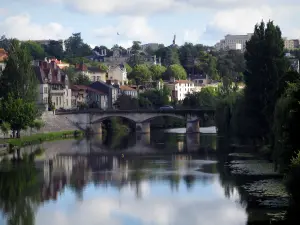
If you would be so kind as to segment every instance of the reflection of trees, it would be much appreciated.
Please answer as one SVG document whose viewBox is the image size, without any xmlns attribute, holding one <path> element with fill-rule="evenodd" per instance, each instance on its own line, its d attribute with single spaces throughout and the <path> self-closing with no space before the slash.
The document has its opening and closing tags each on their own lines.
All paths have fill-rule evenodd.
<svg viewBox="0 0 300 225">
<path fill-rule="evenodd" d="M 77 200 L 82 201 L 83 197 L 83 191 L 87 183 L 86 171 L 86 167 L 84 163 L 85 162 L 80 162 L 74 166 L 71 174 L 70 179 L 69 185 L 71 190 L 73 190 L 76 196 Z"/>
<path fill-rule="evenodd" d="M 187 189 L 189 190 L 193 187 L 195 180 L 195 176 L 193 175 L 185 175 L 183 178 L 185 182 Z"/>
<path fill-rule="evenodd" d="M 35 221 L 35 211 L 40 202 L 40 188 L 37 177 L 38 174 L 32 163 L 28 163 L 20 162 L 18 164 L 14 164 L 10 162 L 6 162 L 2 164 L 2 168 L 0 174 L 0 207 L 6 215 L 7 219 L 7 224 L 14 225 L 23 224 L 29 225 L 33 225 Z"/>
<path fill-rule="evenodd" d="M 110 135 L 106 135 L 106 136 L 103 143 L 106 146 L 111 149 L 117 149 L 117 150 L 121 149 L 125 149 L 129 147 L 134 145 L 136 141 L 135 135 L 129 134 L 125 134 L 119 133 L 121 134 L 115 133 L 111 133 Z"/>
</svg>

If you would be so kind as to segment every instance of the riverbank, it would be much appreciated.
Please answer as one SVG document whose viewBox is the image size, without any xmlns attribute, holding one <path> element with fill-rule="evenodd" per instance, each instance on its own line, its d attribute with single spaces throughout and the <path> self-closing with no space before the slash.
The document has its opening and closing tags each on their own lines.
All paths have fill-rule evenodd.
<svg viewBox="0 0 300 225">
<path fill-rule="evenodd" d="M 249 216 L 248 221 L 249 224 L 260 224 L 263 222 L 271 222 L 268 224 L 275 224 L 282 223 L 285 218 L 285 215 L 289 206 L 289 195 L 284 184 L 284 176 L 274 170 L 274 164 L 247 148 L 239 147 L 241 148 L 234 148 L 232 153 L 228 153 L 226 162 L 224 164 L 225 169 L 230 176 L 230 180 L 234 181 L 234 187 L 236 187 L 241 197 L 241 201 L 244 202 Z M 226 177 L 225 182 L 226 184 Z"/>
<path fill-rule="evenodd" d="M 20 138 L 8 139 L 3 139 L 2 138 L 1 143 L 5 143 L 11 146 L 12 147 L 17 147 L 19 148 L 31 145 L 39 144 L 43 142 L 58 140 L 72 138 L 82 137 L 85 134 L 81 131 L 77 130 L 73 130 L 71 131 L 64 131 L 52 132 L 44 133 L 34 134 L 30 136 L 25 136 Z"/>
</svg>

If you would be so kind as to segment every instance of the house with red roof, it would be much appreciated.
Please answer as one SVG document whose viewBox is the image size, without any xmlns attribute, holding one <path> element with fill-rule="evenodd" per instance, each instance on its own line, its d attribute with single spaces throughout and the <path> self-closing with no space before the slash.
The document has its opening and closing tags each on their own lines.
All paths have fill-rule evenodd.
<svg viewBox="0 0 300 225">
<path fill-rule="evenodd" d="M 33 69 L 39 82 L 39 89 L 38 104 L 45 106 L 45 110 L 50 108 L 50 100 L 53 105 L 56 109 L 69 109 L 72 107 L 71 102 L 71 96 L 72 98 L 71 90 L 69 87 L 69 82 L 67 74 L 60 68 L 58 66 L 56 62 L 50 60 L 44 59 L 46 60 L 39 60 L 33 61 Z"/>
<path fill-rule="evenodd" d="M 93 108 L 107 109 L 108 105 L 108 95 L 105 93 L 101 91 L 88 86 L 82 85 L 74 85 L 71 87 L 72 93 L 72 108 L 84 107 Z"/>
</svg>

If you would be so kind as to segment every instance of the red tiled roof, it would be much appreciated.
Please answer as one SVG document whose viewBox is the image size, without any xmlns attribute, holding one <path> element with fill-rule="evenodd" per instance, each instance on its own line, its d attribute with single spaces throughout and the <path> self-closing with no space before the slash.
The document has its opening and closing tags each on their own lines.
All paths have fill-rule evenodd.
<svg viewBox="0 0 300 225">
<path fill-rule="evenodd" d="M 119 88 L 123 91 L 135 91 L 137 90 L 130 87 L 125 85 L 121 85 Z"/>
<path fill-rule="evenodd" d="M 7 52 L 2 48 L 0 48 L 0 61 L 4 61 L 8 56 Z"/>
<path fill-rule="evenodd" d="M 87 91 L 85 90 L 92 92 L 103 95 L 107 95 L 106 94 L 98 90 L 92 88 L 88 86 L 82 85 L 74 85 L 71 87 L 72 91 L 77 91 L 82 90 Z"/>
<path fill-rule="evenodd" d="M 177 85 L 177 83 L 181 84 L 188 83 L 193 83 L 191 81 L 187 80 L 175 80 L 174 84 L 175 82 Z"/>
</svg>

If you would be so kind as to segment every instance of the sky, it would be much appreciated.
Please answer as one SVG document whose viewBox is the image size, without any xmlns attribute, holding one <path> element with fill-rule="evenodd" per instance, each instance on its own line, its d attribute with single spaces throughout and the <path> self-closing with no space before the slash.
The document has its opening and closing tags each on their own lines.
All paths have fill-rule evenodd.
<svg viewBox="0 0 300 225">
<path fill-rule="evenodd" d="M 242 225 L 246 224 L 247 219 L 247 215 L 244 208 L 237 202 L 239 198 L 237 194 L 228 199 L 224 196 L 224 190 L 216 180 L 204 186 L 198 183 L 193 187 L 192 191 L 188 192 L 183 182 L 180 183 L 178 192 L 171 192 L 168 184 L 158 183 L 150 183 L 146 181 L 142 181 L 141 187 L 142 199 L 136 199 L 135 194 L 135 188 L 128 185 L 119 193 L 111 188 L 106 189 L 99 186 L 96 188 L 92 185 L 88 186 L 84 191 L 82 201 L 77 201 L 74 193 L 66 189 L 56 202 L 49 202 L 38 208 L 36 216 L 36 224 L 50 225 L 54 224 L 61 225 L 78 225 L 87 224 L 96 225 L 100 224 L 119 225 L 142 225 L 183 225 L 203 224 Z"/>
<path fill-rule="evenodd" d="M 168 0 L 128 0 L 124 1 L 116 0 L 0 0 L 0 34 L 24 40 L 51 39 L 66 39 L 73 33 L 81 32 L 83 40 L 93 47 L 103 45 L 110 47 L 117 44 L 127 47 L 131 46 L 132 41 L 136 40 L 145 43 L 162 43 L 169 46 L 172 42 L 174 34 L 176 34 L 176 43 L 180 45 L 185 42 L 198 43 L 212 46 L 227 34 L 243 34 L 253 32 L 254 25 L 262 20 L 266 21 L 273 20 L 275 24 L 280 26 L 284 37 L 300 39 L 300 0 L 294 0 Z"/>
</svg>

